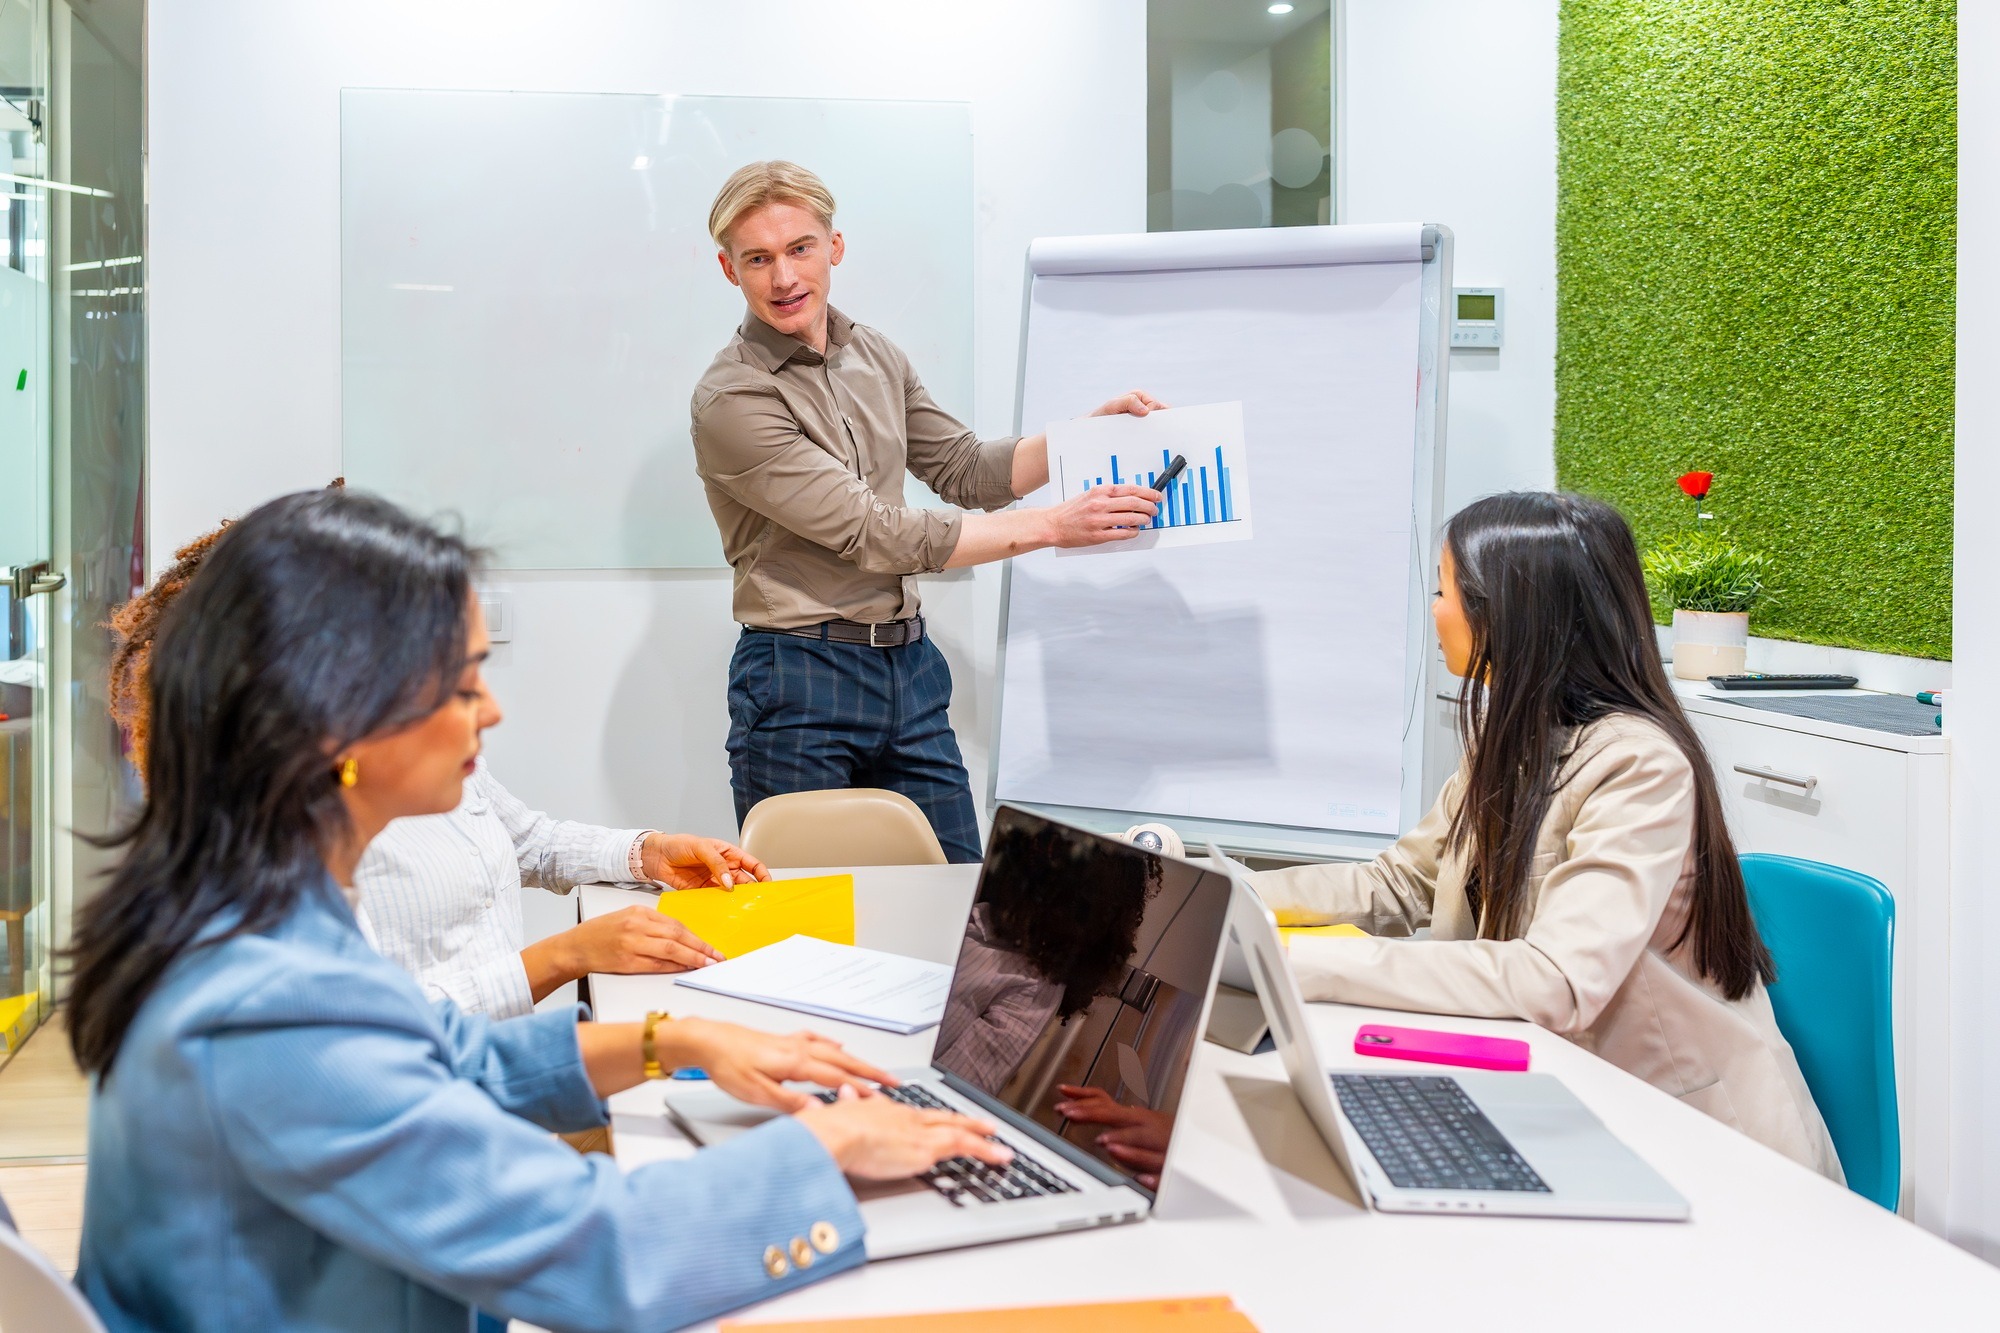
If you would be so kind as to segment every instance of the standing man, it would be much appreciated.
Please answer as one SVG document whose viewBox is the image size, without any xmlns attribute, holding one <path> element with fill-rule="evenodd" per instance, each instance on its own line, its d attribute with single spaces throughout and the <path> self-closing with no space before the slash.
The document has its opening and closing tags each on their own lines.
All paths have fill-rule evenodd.
<svg viewBox="0 0 2000 1333">
<path fill-rule="evenodd" d="M 912 471 L 946 500 L 965 509 L 1001 510 L 1049 480 L 1045 436 L 983 441 L 934 403 L 903 353 L 885 337 L 828 306 L 831 271 L 845 252 L 831 194 L 816 174 L 784 161 L 746 165 L 728 179 L 713 205 L 708 224 L 724 275 L 743 292 L 749 313 L 694 390 L 692 432 L 698 467 L 735 576 L 733 610 L 744 629 L 733 656 L 728 693 L 732 782 L 739 821 L 763 797 L 797 791 L 874 785 L 902 792 L 923 808 L 951 862 L 978 861 L 981 853 L 968 777 L 947 715 L 952 690 L 948 666 L 926 634 L 914 575 L 997 560 L 1049 546 L 1080 547 L 1131 538 L 1155 516 L 1159 495 L 1132 484 L 1098 488 L 1068 503 L 1040 509 L 969 513 L 907 507 L 903 473 Z M 1142 414 L 1164 405 L 1132 392 L 1093 412 Z"/>
</svg>

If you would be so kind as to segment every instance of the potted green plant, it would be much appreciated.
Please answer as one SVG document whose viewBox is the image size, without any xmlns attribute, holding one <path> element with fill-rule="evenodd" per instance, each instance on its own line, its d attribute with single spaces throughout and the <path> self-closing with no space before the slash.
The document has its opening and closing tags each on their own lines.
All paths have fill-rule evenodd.
<svg viewBox="0 0 2000 1333">
<path fill-rule="evenodd" d="M 1658 608 L 1671 611 L 1674 636 L 1673 663 L 1675 677 L 1693 680 L 1745 671 L 1749 612 L 1775 592 L 1769 580 L 1773 561 L 1767 554 L 1743 548 L 1712 524 L 1713 516 L 1701 510 L 1714 480 L 1710 472 L 1690 472 L 1678 478 L 1679 488 L 1695 502 L 1695 524 L 1660 540 L 1643 557 L 1644 572 Z"/>
</svg>

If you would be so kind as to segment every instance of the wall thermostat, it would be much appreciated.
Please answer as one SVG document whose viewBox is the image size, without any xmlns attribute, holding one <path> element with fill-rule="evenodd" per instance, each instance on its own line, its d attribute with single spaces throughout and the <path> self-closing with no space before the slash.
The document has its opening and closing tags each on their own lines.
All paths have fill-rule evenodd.
<svg viewBox="0 0 2000 1333">
<path fill-rule="evenodd" d="M 1453 289 L 1453 316 L 1451 324 L 1450 345 L 1454 348 L 1499 348 L 1502 344 L 1502 330 L 1504 315 L 1504 289 L 1484 287 L 1460 287 Z"/>
</svg>

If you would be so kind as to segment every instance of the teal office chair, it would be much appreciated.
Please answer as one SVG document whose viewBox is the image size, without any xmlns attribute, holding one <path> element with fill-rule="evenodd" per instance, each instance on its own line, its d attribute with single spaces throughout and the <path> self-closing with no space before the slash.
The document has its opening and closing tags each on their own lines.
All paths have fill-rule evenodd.
<svg viewBox="0 0 2000 1333">
<path fill-rule="evenodd" d="M 1740 859 L 1753 916 L 1777 966 L 1777 981 L 1768 989 L 1778 1026 L 1797 1055 L 1804 1077 L 1826 1123 L 1851 1190 L 1892 1211 L 1900 1199 L 1900 1140 L 1893 1053 L 1891 991 L 1894 902 L 1885 886 L 1873 878 L 1846 869 L 1787 856 L 1745 853 Z"/>
</svg>

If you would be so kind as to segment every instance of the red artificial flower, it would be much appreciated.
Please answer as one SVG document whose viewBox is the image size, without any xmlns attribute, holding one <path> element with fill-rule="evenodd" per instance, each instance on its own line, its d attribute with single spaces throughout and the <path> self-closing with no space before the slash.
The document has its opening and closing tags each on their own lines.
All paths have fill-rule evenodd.
<svg viewBox="0 0 2000 1333">
<path fill-rule="evenodd" d="M 1705 499 L 1710 489 L 1714 474 L 1706 471 L 1691 471 L 1681 475 L 1678 479 L 1678 485 L 1683 492 L 1698 501 Z"/>
</svg>

